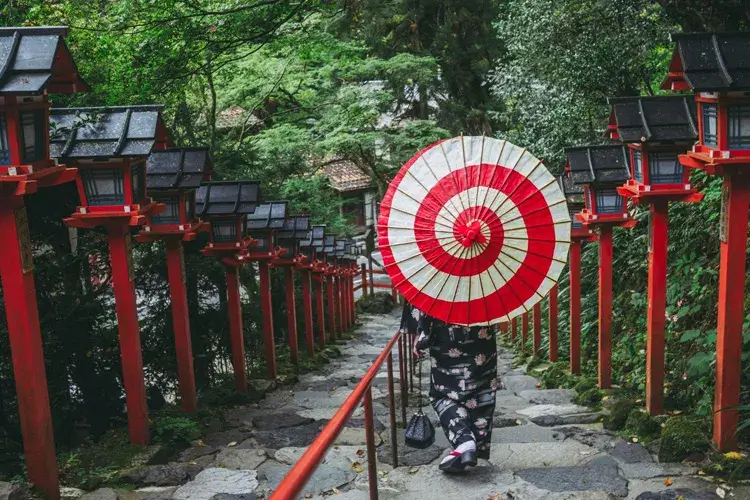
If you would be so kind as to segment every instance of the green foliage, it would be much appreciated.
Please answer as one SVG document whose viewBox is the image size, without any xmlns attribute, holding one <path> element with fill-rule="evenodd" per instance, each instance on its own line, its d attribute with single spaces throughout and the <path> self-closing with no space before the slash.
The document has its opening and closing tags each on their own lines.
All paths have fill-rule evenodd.
<svg viewBox="0 0 750 500">
<path fill-rule="evenodd" d="M 658 420 L 651 415 L 639 408 L 637 408 L 632 410 L 625 424 L 625 429 L 629 432 L 636 435 L 644 441 L 648 441 L 658 437 L 661 431 L 661 426 Z"/>
<path fill-rule="evenodd" d="M 661 440 L 659 452 L 659 460 L 662 462 L 680 462 L 693 453 L 702 453 L 709 449 L 709 441 L 707 435 L 705 423 L 702 419 L 684 416 L 678 416 L 668 419 L 661 430 Z"/>
<path fill-rule="evenodd" d="M 191 418 L 185 417 L 164 416 L 159 418 L 154 419 L 152 426 L 154 438 L 157 443 L 172 445 L 186 445 L 202 436 L 199 424 Z"/>
<path fill-rule="evenodd" d="M 568 387 L 573 383 L 575 383 L 575 377 L 569 374 L 569 368 L 567 363 L 559 362 L 551 364 L 548 369 L 543 372 L 541 378 L 541 384 L 544 389 L 551 389 L 564 388 Z"/>
<path fill-rule="evenodd" d="M 586 376 L 580 378 L 573 387 L 574 390 L 579 393 L 582 393 L 586 391 L 598 387 L 598 380 L 594 377 Z"/>
<path fill-rule="evenodd" d="M 544 361 L 540 356 L 534 355 L 530 358 L 530 359 L 527 364 L 527 373 L 530 372 L 544 363 Z"/>
<path fill-rule="evenodd" d="M 357 300 L 356 305 L 356 309 L 357 313 L 382 314 L 391 312 L 395 306 L 393 299 L 391 294 L 386 292 L 377 292 L 374 294 L 370 294 Z"/>
<path fill-rule="evenodd" d="M 604 428 L 609 430 L 616 431 L 624 429 L 631 413 L 636 409 L 636 405 L 634 401 L 626 398 L 622 398 L 615 401 L 609 408 L 610 414 L 603 420 Z M 593 389 L 585 389 L 589 391 Z"/>
<path fill-rule="evenodd" d="M 604 394 L 600 389 L 593 388 L 576 395 L 573 400 L 577 404 L 583 406 L 587 406 L 593 408 L 600 407 Z"/>
</svg>

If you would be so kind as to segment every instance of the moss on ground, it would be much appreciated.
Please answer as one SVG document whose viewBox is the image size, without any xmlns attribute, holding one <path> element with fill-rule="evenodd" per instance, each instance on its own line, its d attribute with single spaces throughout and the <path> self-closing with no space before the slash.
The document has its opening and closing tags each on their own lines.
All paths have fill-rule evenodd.
<svg viewBox="0 0 750 500">
<path fill-rule="evenodd" d="M 667 420 L 662 429 L 661 434 L 661 442 L 658 456 L 661 462 L 680 462 L 692 454 L 706 452 L 709 448 L 708 430 L 704 420 L 697 417 L 681 416 L 677 416 Z"/>
<path fill-rule="evenodd" d="M 634 401 L 627 399 L 617 399 L 610 407 L 610 412 L 604 420 L 604 428 L 613 431 L 619 431 L 625 428 L 630 414 L 635 410 L 637 405 Z M 585 390 L 591 390 L 590 388 Z"/>
<path fill-rule="evenodd" d="M 625 429 L 632 434 L 636 435 L 642 440 L 646 442 L 650 441 L 658 437 L 661 431 L 661 426 L 658 420 L 651 415 L 639 408 L 636 408 L 631 411 L 625 424 Z"/>
<path fill-rule="evenodd" d="M 567 363 L 561 362 L 551 364 L 541 375 L 541 384 L 543 388 L 548 389 L 568 388 L 575 382 L 576 378 L 568 372 L 569 369 Z"/>
<path fill-rule="evenodd" d="M 600 390 L 596 388 L 588 390 L 576 395 L 574 399 L 574 402 L 579 405 L 594 408 L 600 407 L 604 393 Z"/>
</svg>

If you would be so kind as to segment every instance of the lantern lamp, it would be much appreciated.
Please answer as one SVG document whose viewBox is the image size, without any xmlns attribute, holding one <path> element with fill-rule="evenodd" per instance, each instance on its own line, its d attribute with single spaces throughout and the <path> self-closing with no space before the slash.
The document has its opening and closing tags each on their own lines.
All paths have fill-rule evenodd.
<svg viewBox="0 0 750 500">
<path fill-rule="evenodd" d="M 101 108 L 53 108 L 50 112 L 50 155 L 78 167 L 77 183 L 80 205 L 68 223 L 76 227 L 89 227 L 103 224 L 105 220 L 114 218 L 124 220 L 131 226 L 142 226 L 151 214 L 158 212 L 160 207 L 149 198 L 146 192 L 146 164 L 148 156 L 155 150 L 160 150 L 172 145 L 161 115 L 162 105 Z"/>
<path fill-rule="evenodd" d="M 579 184 L 574 184 L 572 177 L 569 173 L 565 173 L 558 178 L 558 183 L 565 196 L 571 221 L 571 238 L 582 237 L 586 238 L 590 236 L 590 231 L 584 228 L 582 222 L 575 216 L 585 208 L 584 193 L 584 186 Z"/>
<path fill-rule="evenodd" d="M 252 214 L 257 209 L 260 192 L 259 181 L 213 181 L 202 185 L 196 192 L 196 212 L 199 217 L 209 222 L 211 227 L 210 237 L 208 245 L 203 251 L 205 255 L 226 253 L 233 255 L 248 248 L 252 240 L 245 235 L 248 214 Z"/>
<path fill-rule="evenodd" d="M 283 251 L 284 261 L 277 261 L 277 264 L 296 264 L 300 259 L 305 257 L 300 253 L 300 246 L 302 242 L 306 241 L 309 230 L 309 216 L 294 216 L 287 218 L 284 222 L 284 226 L 277 233 L 277 243 L 279 247 Z"/>
<path fill-rule="evenodd" d="M 279 253 L 276 250 L 276 231 L 283 229 L 286 218 L 288 202 L 284 201 L 273 201 L 259 205 L 255 212 L 248 216 L 247 230 L 249 235 L 255 240 L 249 258 L 256 260 L 263 258 L 268 258 L 277 257 Z"/>
<path fill-rule="evenodd" d="M 202 225 L 196 214 L 196 191 L 204 180 L 210 178 L 213 166 L 210 154 L 207 148 L 174 148 L 151 152 L 146 165 L 147 194 L 155 201 L 164 205 L 164 212 L 151 214 L 148 218 L 148 222 L 141 234 L 145 237 L 155 237 L 175 234 L 182 235 L 188 240 L 194 239 L 197 232 Z"/>
<path fill-rule="evenodd" d="M 639 203 L 646 200 L 687 201 L 696 193 L 689 181 L 689 170 L 680 164 L 678 156 L 693 145 L 698 135 L 697 127 L 696 104 L 692 96 L 657 96 L 651 97 L 609 98 L 621 142 L 626 144 L 631 167 L 631 177 L 619 191 L 624 195 L 630 197 Z"/>
<path fill-rule="evenodd" d="M 327 263 L 332 264 L 335 262 L 336 254 L 336 237 L 332 235 L 327 235 L 325 238 L 322 252 L 325 256 Z"/>
<path fill-rule="evenodd" d="M 750 60 L 747 55 L 750 44 L 750 32 L 738 33 L 683 33 L 670 36 L 677 43 L 670 65 L 670 73 L 661 88 L 691 89 L 694 93 L 698 108 L 697 113 L 698 140 L 689 156 L 693 158 L 692 162 L 683 162 L 690 167 L 707 169 L 710 174 L 728 167 L 734 162 L 750 160 L 750 78 Z"/>
<path fill-rule="evenodd" d="M 584 185 L 584 195 L 585 209 L 577 217 L 586 225 L 597 223 L 618 223 L 630 221 L 625 198 L 618 193 L 617 187 L 630 178 L 628 161 L 624 147 L 616 145 L 607 146 L 590 146 L 567 148 L 565 149 L 570 167 L 570 174 L 574 184 Z"/>
</svg>

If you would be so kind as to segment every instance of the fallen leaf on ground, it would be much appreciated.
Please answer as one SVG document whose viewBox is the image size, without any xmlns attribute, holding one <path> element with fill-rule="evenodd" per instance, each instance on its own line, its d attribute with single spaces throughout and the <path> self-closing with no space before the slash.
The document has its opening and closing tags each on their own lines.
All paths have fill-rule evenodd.
<svg viewBox="0 0 750 500">
<path fill-rule="evenodd" d="M 419 470 L 418 468 L 412 468 L 408 470 L 408 474 L 412 475 L 416 474 Z"/>
<path fill-rule="evenodd" d="M 228 442 L 227 447 L 232 447 L 237 446 L 237 442 L 235 441 L 233 441 L 229 443 Z"/>
<path fill-rule="evenodd" d="M 365 452 L 364 450 L 360 449 L 361 450 L 357 450 L 356 455 L 359 456 L 363 456 Z"/>
<path fill-rule="evenodd" d="M 671 478 L 668 477 L 664 479 L 664 485 L 667 486 L 671 486 L 673 484 L 673 480 L 672 482 Z"/>
<path fill-rule="evenodd" d="M 339 489 L 335 488 L 332 489 L 333 494 L 340 494 L 342 493 Z"/>
</svg>

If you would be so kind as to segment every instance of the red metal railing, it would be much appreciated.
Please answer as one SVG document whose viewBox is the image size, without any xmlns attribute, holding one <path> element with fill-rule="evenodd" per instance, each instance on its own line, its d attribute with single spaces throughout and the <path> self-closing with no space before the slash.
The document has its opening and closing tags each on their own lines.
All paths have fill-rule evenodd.
<svg viewBox="0 0 750 500">
<path fill-rule="evenodd" d="M 333 417 L 271 495 L 270 500 L 291 500 L 299 498 L 308 482 L 343 429 L 349 421 L 354 411 L 360 404 L 364 405 L 370 499 L 377 499 L 378 495 L 372 390 L 372 383 L 385 362 L 387 364 L 390 432 L 390 442 L 394 467 L 398 467 L 397 429 L 393 366 L 393 347 L 398 344 L 399 351 L 399 365 L 402 425 L 406 427 L 406 408 L 408 401 L 408 392 L 406 371 L 411 369 L 406 360 L 411 358 L 411 346 L 408 336 L 402 336 L 399 331 L 393 337 Z"/>
<path fill-rule="evenodd" d="M 374 275 L 388 275 L 387 271 L 384 270 L 372 269 L 367 270 L 366 265 L 362 263 L 361 268 L 361 283 L 354 287 L 354 291 L 361 289 L 363 296 L 367 296 L 370 289 L 374 289 L 378 288 L 383 289 L 390 289 L 394 302 L 399 303 L 399 295 L 396 289 L 392 283 L 374 283 Z M 368 277 L 368 273 L 369 271 L 369 280 Z"/>
</svg>

